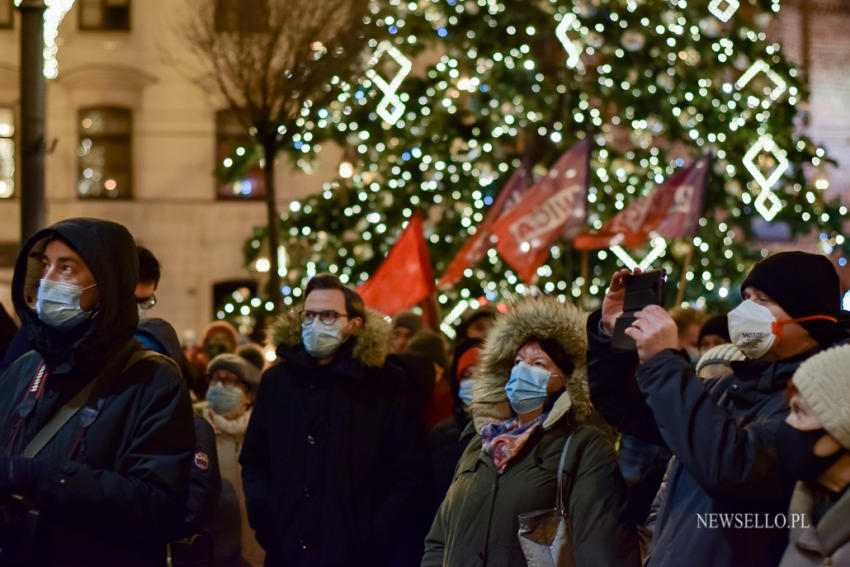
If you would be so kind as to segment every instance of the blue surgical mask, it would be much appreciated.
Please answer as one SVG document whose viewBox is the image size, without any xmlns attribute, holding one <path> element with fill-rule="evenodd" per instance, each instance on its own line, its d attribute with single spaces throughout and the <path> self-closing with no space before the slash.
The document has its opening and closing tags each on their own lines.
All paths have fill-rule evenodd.
<svg viewBox="0 0 850 567">
<path fill-rule="evenodd" d="M 226 386 L 219 383 L 210 386 L 207 391 L 206 395 L 206 399 L 210 407 L 216 414 L 223 415 L 229 414 L 239 408 L 242 403 L 242 390 L 236 386 Z"/>
<path fill-rule="evenodd" d="M 80 308 L 80 299 L 83 292 L 97 285 L 93 284 L 84 288 L 77 285 L 45 279 L 41 279 L 37 291 L 36 312 L 40 320 L 47 325 L 54 328 L 67 330 L 75 327 L 90 317 L 90 313 Z"/>
<path fill-rule="evenodd" d="M 327 358 L 334 354 L 344 342 L 341 333 L 342 325 L 339 320 L 329 326 L 317 320 L 302 325 L 302 338 L 305 349 L 311 356 L 317 359 L 322 359 Z"/>
<path fill-rule="evenodd" d="M 545 403 L 547 396 L 547 387 L 551 373 L 543 368 L 531 365 L 522 360 L 512 368 L 510 378 L 505 387 L 506 393 L 511 406 L 516 413 L 527 413 L 541 408 Z"/>
<path fill-rule="evenodd" d="M 459 398 L 464 405 L 467 406 L 471 404 L 473 400 L 473 389 L 475 381 L 474 379 L 467 379 L 460 382 L 459 385 L 458 394 Z"/>
</svg>

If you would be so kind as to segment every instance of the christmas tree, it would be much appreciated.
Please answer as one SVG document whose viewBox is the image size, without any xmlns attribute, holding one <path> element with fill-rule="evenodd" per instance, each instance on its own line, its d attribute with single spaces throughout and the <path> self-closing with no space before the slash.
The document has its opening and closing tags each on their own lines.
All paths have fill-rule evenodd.
<svg viewBox="0 0 850 567">
<path fill-rule="evenodd" d="M 824 202 L 822 192 L 808 181 L 828 160 L 824 150 L 798 132 L 800 108 L 808 95 L 798 73 L 765 31 L 781 8 L 775 0 L 642 0 L 421 0 L 392 4 L 396 15 L 383 17 L 392 39 L 373 45 L 370 79 L 350 88 L 322 112 L 323 124 L 313 123 L 290 150 L 305 161 L 318 141 L 330 138 L 351 151 L 350 164 L 321 193 L 292 204 L 281 221 L 288 270 L 283 291 L 287 305 L 296 300 L 304 278 L 328 270 L 352 285 L 364 281 L 377 269 L 415 209 L 422 210 L 435 274 L 440 275 L 478 224 L 514 169 L 528 162 L 537 178 L 568 148 L 589 136 L 593 142 L 588 197 L 588 224 L 591 231 L 684 166 L 711 152 L 715 157 L 698 229 L 692 241 L 656 242 L 625 252 L 637 263 L 651 253 L 659 257 L 652 266 L 665 268 L 671 288 L 685 278 L 684 299 L 701 306 L 725 302 L 752 262 L 767 252 L 753 246 L 755 225 L 766 220 L 793 236 L 813 234 L 824 252 L 846 244 L 840 228 L 846 208 Z M 583 258 L 566 239 L 555 243 L 534 284 L 541 290 L 591 307 L 598 305 L 612 273 L 624 265 L 622 256 L 602 249 Z M 439 301 L 448 311 L 462 298 L 493 300 L 529 290 L 493 250 L 456 285 L 440 292 Z M 244 246 L 249 267 L 265 255 L 264 229 L 258 227 Z"/>
</svg>

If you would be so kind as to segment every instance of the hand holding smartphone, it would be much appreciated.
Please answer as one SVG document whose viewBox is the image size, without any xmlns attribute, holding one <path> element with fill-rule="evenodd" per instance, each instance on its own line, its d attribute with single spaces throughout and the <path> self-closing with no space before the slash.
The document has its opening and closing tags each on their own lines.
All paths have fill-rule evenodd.
<svg viewBox="0 0 850 567">
<path fill-rule="evenodd" d="M 663 305 L 663 285 L 666 275 L 663 270 L 654 270 L 648 272 L 629 274 L 625 280 L 625 290 L 623 310 L 623 314 L 617 318 L 613 332 L 612 347 L 618 350 L 637 350 L 634 340 L 625 334 L 625 330 L 631 326 L 635 319 L 634 314 L 648 305 Z"/>
</svg>

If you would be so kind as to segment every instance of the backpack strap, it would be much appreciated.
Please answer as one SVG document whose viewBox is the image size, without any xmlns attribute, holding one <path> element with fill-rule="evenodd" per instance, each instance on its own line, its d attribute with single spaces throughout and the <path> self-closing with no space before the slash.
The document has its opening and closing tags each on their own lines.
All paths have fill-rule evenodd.
<svg viewBox="0 0 850 567">
<path fill-rule="evenodd" d="M 97 385 L 110 370 L 112 365 L 108 364 L 98 376 L 91 380 L 44 425 L 27 445 L 21 454 L 24 457 L 30 458 L 34 457 L 49 443 L 62 427 L 90 401 L 94 390 Z M 134 350 L 128 359 L 121 372 L 122 375 L 139 361 L 158 358 L 168 362 L 177 367 L 176 363 L 167 357 L 145 348 Z M 96 419 L 96 414 L 90 417 L 88 425 Z"/>
</svg>

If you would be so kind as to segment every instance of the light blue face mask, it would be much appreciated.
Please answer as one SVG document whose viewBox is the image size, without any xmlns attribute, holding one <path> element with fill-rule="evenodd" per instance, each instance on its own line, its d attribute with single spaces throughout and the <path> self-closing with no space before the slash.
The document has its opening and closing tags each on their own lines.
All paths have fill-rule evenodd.
<svg viewBox="0 0 850 567">
<path fill-rule="evenodd" d="M 505 387 L 506 392 L 510 405 L 516 413 L 527 413 L 541 408 L 545 403 L 547 396 L 547 387 L 551 373 L 543 368 L 530 365 L 523 361 L 521 361 L 512 368 L 510 378 Z"/>
<path fill-rule="evenodd" d="M 220 383 L 209 386 L 206 395 L 206 399 L 210 407 L 216 414 L 223 415 L 229 414 L 239 408 L 242 402 L 242 390 L 236 386 L 226 386 Z"/>
<path fill-rule="evenodd" d="M 339 320 L 329 326 L 314 319 L 311 323 L 302 323 L 302 340 L 305 348 L 310 355 L 317 359 L 322 359 L 327 358 L 334 354 L 344 342 L 341 335 L 342 326 Z"/>
<path fill-rule="evenodd" d="M 473 400 L 473 389 L 475 381 L 474 379 L 467 379 L 459 382 L 459 387 L 458 394 L 459 398 L 464 405 L 467 406 L 471 404 Z"/>
<path fill-rule="evenodd" d="M 93 284 L 84 288 L 77 285 L 45 279 L 41 279 L 37 291 L 36 312 L 40 320 L 50 327 L 66 330 L 75 327 L 90 317 L 90 313 L 80 308 L 80 299 L 83 292 L 97 285 Z"/>
</svg>

